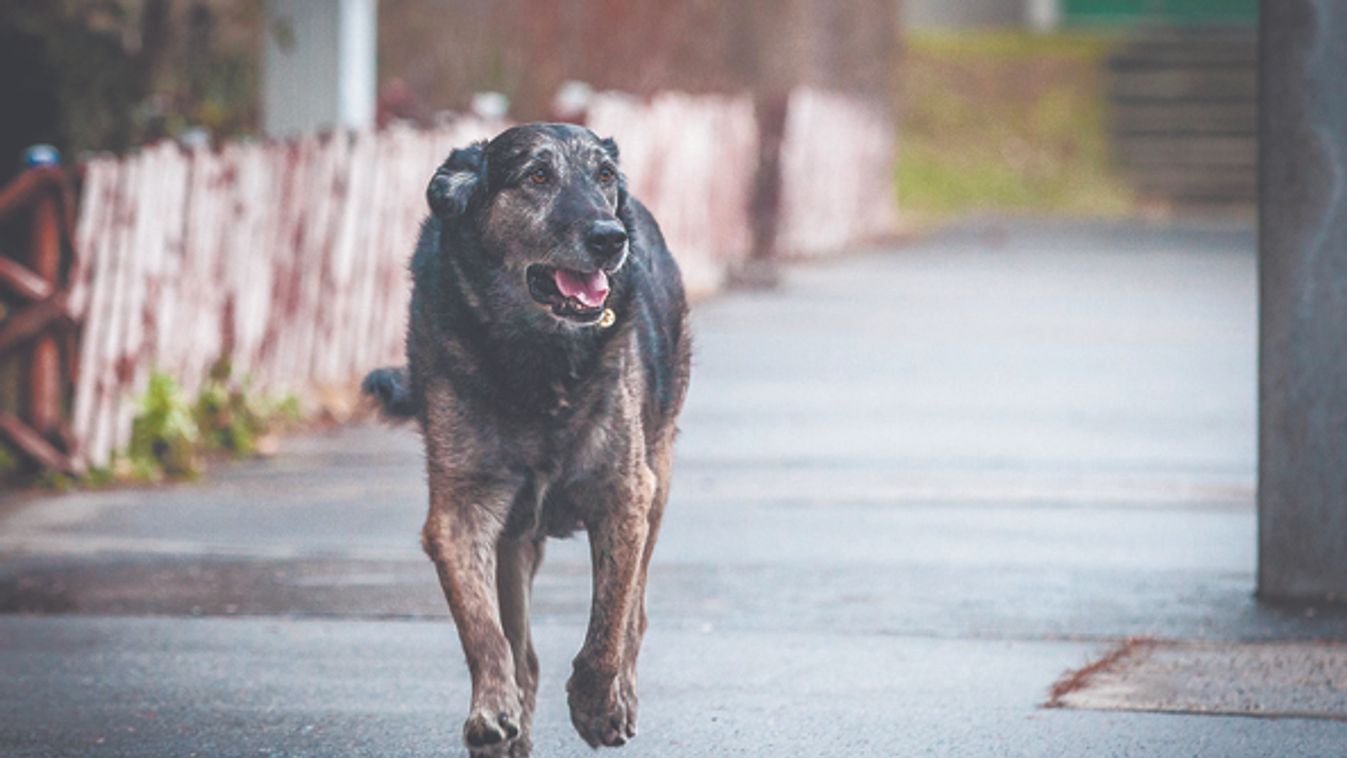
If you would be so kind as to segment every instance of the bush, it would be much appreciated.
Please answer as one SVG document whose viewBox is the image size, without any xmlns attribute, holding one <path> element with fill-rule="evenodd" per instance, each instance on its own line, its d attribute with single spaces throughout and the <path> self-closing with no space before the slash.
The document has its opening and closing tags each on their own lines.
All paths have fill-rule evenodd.
<svg viewBox="0 0 1347 758">
<path fill-rule="evenodd" d="M 140 412 L 134 421 L 131 441 L 127 456 L 132 477 L 141 480 L 157 480 L 165 477 L 191 477 L 199 473 L 201 464 L 198 453 L 201 435 L 191 407 L 183 396 L 181 389 L 173 378 L 161 372 L 153 372 L 147 391 L 141 402 Z"/>
<path fill-rule="evenodd" d="M 247 381 L 234 381 L 229 362 L 222 360 L 214 366 L 207 381 L 190 402 L 174 379 L 165 373 L 154 371 L 134 424 L 130 446 L 114 467 L 118 478 L 145 481 L 195 477 L 201 474 L 206 456 L 215 455 L 242 458 L 257 455 L 262 440 L 286 424 L 298 421 L 301 415 L 297 399 L 293 396 L 277 398 L 254 392 Z M 91 472 L 90 479 L 107 478 L 98 472 Z"/>
<path fill-rule="evenodd" d="M 231 379 L 232 370 L 228 362 L 221 360 L 212 370 L 210 378 L 200 391 L 194 407 L 194 417 L 201 432 L 203 449 L 207 452 L 222 452 L 238 457 L 246 457 L 258 452 L 259 439 L 273 432 L 278 425 L 296 422 L 301 416 L 297 399 L 293 396 L 275 398 L 251 391 L 248 382 L 234 383 Z"/>
</svg>

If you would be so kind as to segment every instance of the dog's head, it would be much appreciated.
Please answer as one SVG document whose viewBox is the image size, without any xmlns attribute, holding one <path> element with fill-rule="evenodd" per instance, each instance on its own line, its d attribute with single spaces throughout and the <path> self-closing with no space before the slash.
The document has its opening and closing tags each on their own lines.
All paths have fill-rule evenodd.
<svg viewBox="0 0 1347 758">
<path fill-rule="evenodd" d="M 537 309 L 562 323 L 589 325 L 601 320 L 614 283 L 612 279 L 627 260 L 629 231 L 624 221 L 625 187 L 617 166 L 617 145 L 582 127 L 560 124 L 530 124 L 511 128 L 490 141 L 454 151 L 432 178 L 427 193 L 431 208 L 443 224 L 455 224 L 474 237 L 480 252 L 492 301 L 510 308 L 523 304 Z"/>
</svg>

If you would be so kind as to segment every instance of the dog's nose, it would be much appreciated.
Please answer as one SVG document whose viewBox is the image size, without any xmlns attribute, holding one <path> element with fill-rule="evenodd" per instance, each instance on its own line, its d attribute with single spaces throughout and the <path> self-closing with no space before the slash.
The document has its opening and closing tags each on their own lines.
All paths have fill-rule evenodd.
<svg viewBox="0 0 1347 758">
<path fill-rule="evenodd" d="M 624 228 L 619 222 L 606 220 L 597 222 L 591 227 L 586 237 L 586 244 L 590 252 L 602 262 L 606 262 L 620 254 L 628 238 Z"/>
</svg>

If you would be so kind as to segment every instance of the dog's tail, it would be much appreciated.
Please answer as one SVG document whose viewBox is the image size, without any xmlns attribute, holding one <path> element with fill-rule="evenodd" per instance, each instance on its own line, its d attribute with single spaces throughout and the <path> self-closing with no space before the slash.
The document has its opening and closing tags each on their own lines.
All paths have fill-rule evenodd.
<svg viewBox="0 0 1347 758">
<path fill-rule="evenodd" d="M 364 378 L 361 387 L 363 393 L 373 398 L 380 404 L 383 414 L 389 419 L 402 420 L 414 417 L 417 413 L 416 402 L 411 390 L 407 367 L 384 367 L 372 371 Z"/>
</svg>

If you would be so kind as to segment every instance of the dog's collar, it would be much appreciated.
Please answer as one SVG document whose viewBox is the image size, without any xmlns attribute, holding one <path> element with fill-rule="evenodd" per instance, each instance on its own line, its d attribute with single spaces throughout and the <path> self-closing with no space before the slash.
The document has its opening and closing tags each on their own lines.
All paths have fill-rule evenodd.
<svg viewBox="0 0 1347 758">
<path fill-rule="evenodd" d="M 605 329 L 610 327 L 616 322 L 616 313 L 610 308 L 606 308 L 597 323 L 598 327 Z"/>
</svg>

